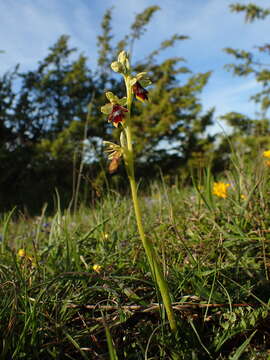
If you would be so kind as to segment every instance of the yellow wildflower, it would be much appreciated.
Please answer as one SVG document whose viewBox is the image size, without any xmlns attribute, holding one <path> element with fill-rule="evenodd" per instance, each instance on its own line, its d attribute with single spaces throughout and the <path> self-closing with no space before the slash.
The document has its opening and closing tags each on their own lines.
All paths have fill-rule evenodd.
<svg viewBox="0 0 270 360">
<path fill-rule="evenodd" d="M 18 256 L 21 257 L 25 257 L 26 255 L 26 253 L 24 249 L 19 249 L 17 253 Z"/>
<path fill-rule="evenodd" d="M 25 249 L 19 249 L 17 253 L 17 256 L 21 257 L 19 258 L 24 258 L 32 262 L 33 260 L 34 259 L 30 256 L 27 256 L 26 253 Z"/>
<path fill-rule="evenodd" d="M 263 156 L 268 159 L 270 159 L 270 150 L 267 150 L 263 152 Z"/>
<path fill-rule="evenodd" d="M 94 264 L 96 265 L 93 265 L 93 270 L 98 273 L 100 273 L 102 267 L 98 264 Z"/>
<path fill-rule="evenodd" d="M 245 194 L 241 194 L 241 199 L 243 200 L 247 200 L 247 196 Z"/>
<path fill-rule="evenodd" d="M 21 258 L 21 259 L 24 264 L 26 263 L 30 264 L 31 268 L 35 268 L 36 267 L 36 263 L 34 262 L 32 257 L 27 255 L 25 249 L 19 249 L 17 252 L 17 256 Z"/>
<path fill-rule="evenodd" d="M 228 184 L 221 182 L 215 182 L 213 186 L 213 194 L 219 197 L 223 198 L 227 198 L 227 190 L 229 186 L 230 188 L 230 184 Z"/>
<path fill-rule="evenodd" d="M 266 166 L 269 167 L 270 167 L 270 160 L 266 160 L 265 163 Z"/>
</svg>

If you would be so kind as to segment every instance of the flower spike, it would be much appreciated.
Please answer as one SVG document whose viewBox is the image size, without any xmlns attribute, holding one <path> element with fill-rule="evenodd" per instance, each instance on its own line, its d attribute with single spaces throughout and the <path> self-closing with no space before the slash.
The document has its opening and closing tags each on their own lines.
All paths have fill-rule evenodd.
<svg viewBox="0 0 270 360">
<path fill-rule="evenodd" d="M 107 147 L 106 151 L 110 162 L 108 170 L 110 174 L 116 173 L 121 160 L 121 156 L 123 156 L 126 169 L 130 184 L 136 219 L 138 230 L 152 273 L 159 287 L 161 295 L 167 314 L 172 332 L 177 332 L 177 326 L 171 301 L 168 286 L 163 274 L 163 270 L 160 266 L 159 261 L 150 237 L 146 236 L 144 230 L 142 222 L 142 215 L 138 199 L 137 188 L 134 171 L 134 153 L 132 141 L 131 123 L 131 108 L 134 94 L 138 100 L 144 102 L 149 100 L 148 91 L 144 88 L 151 84 L 146 72 L 142 72 L 132 77 L 132 70 L 129 63 L 129 55 L 123 50 L 119 55 L 117 61 L 114 61 L 111 65 L 112 70 L 121 74 L 125 81 L 127 97 L 120 99 L 110 91 L 105 94 L 110 103 L 101 107 L 101 111 L 108 116 L 108 121 L 113 123 L 114 126 L 118 127 L 119 123 L 123 123 L 127 116 L 127 121 L 120 134 L 120 142 L 121 146 L 110 142 L 103 142 Z"/>
</svg>

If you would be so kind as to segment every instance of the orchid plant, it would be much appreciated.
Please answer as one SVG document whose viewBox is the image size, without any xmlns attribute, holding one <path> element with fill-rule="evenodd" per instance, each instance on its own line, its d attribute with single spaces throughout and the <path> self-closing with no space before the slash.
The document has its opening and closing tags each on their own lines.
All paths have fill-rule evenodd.
<svg viewBox="0 0 270 360">
<path fill-rule="evenodd" d="M 101 112 L 108 115 L 108 120 L 114 127 L 121 128 L 119 145 L 108 141 L 104 141 L 110 162 L 109 171 L 112 173 L 116 171 L 119 165 L 121 158 L 123 157 L 130 184 L 138 230 L 151 270 L 152 274 L 158 285 L 162 298 L 169 322 L 172 331 L 176 331 L 177 327 L 167 283 L 164 277 L 162 269 L 158 257 L 151 240 L 145 236 L 142 219 L 141 211 L 138 199 L 137 186 L 135 178 L 134 163 L 134 156 L 132 138 L 132 130 L 131 109 L 134 96 L 140 101 L 146 103 L 149 99 L 148 91 L 144 88 L 151 84 L 146 72 L 141 72 L 134 76 L 131 69 L 128 54 L 123 50 L 119 55 L 117 60 L 111 64 L 111 69 L 123 76 L 126 88 L 126 97 L 120 98 L 111 92 L 107 92 L 106 96 L 109 102 L 105 105 L 101 107 Z"/>
</svg>

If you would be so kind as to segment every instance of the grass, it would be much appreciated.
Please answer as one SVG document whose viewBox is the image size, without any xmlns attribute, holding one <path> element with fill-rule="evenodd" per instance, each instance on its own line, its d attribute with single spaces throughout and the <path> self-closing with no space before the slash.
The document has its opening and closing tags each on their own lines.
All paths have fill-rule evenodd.
<svg viewBox="0 0 270 360">
<path fill-rule="evenodd" d="M 148 193 L 140 198 L 146 235 L 152 239 L 162 260 L 163 270 L 171 292 L 178 328 L 177 335 L 171 333 L 161 302 L 161 297 L 153 279 L 138 235 L 130 198 L 113 193 L 106 196 L 92 208 L 82 207 L 75 213 L 57 211 L 53 217 L 47 217 L 45 208 L 40 217 L 30 218 L 15 211 L 4 215 L 1 220 L 2 232 L 0 271 L 0 328 L 1 334 L 0 359 L 188 359 L 249 360 L 270 359 L 270 346 L 269 305 L 270 291 L 269 270 L 270 216 L 269 170 L 260 163 L 251 169 L 235 167 L 232 171 L 224 174 L 224 181 L 231 184 L 226 200 L 212 195 L 213 180 L 209 172 L 194 182 L 194 186 L 183 189 L 181 185 L 169 186 L 164 183 L 152 183 Z M 18 255 L 18 249 L 25 249 L 24 257 Z"/>
</svg>

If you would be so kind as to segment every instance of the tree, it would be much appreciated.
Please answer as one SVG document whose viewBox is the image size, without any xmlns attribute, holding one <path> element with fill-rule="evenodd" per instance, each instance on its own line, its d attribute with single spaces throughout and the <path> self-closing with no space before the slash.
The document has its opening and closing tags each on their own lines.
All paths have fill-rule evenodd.
<svg viewBox="0 0 270 360">
<path fill-rule="evenodd" d="M 5 136 L 1 136 L 1 173 L 0 177 L 2 209 L 14 204 L 23 204 L 32 202 L 32 207 L 41 209 L 42 203 L 48 200 L 48 193 L 51 197 L 56 186 L 62 194 L 69 194 L 66 198 L 70 197 L 70 190 L 66 191 L 68 187 L 72 189 L 72 165 L 74 151 L 79 151 L 83 137 L 87 106 L 94 91 L 94 86 L 91 73 L 86 63 L 86 57 L 80 54 L 74 61 L 75 49 L 70 48 L 68 42 L 68 36 L 61 36 L 54 46 L 50 48 L 48 56 L 38 64 L 38 68 L 21 74 L 18 67 L 10 74 L 5 74 L 0 80 L 0 103 L 1 131 Z M 35 194 L 40 193 L 38 200 Z M 15 87 L 20 89 L 15 92 Z"/>
<path fill-rule="evenodd" d="M 95 189 L 105 181 L 104 172 L 105 157 L 103 153 L 102 140 L 111 140 L 112 128 L 100 111 L 100 106 L 105 103 L 104 90 L 111 90 L 121 96 L 123 85 L 110 69 L 110 64 L 121 50 L 125 49 L 134 55 L 136 50 L 136 43 L 146 31 L 147 26 L 159 7 L 151 6 L 136 15 L 128 34 L 115 44 L 111 26 L 112 8 L 105 13 L 101 26 L 102 31 L 98 38 L 99 57 L 97 71 L 90 71 L 85 55 L 76 56 L 76 49 L 69 47 L 69 36 L 62 35 L 50 49 L 48 54 L 38 65 L 36 69 L 22 73 L 17 67 L 12 74 L 5 74 L 0 80 L 0 114 L 2 121 L 0 129 L 5 135 L 0 155 L 3 159 L 0 177 L 2 208 L 8 208 L 15 204 L 26 204 L 37 211 L 48 198 L 57 189 L 67 205 L 74 189 L 74 173 L 77 178 L 78 165 L 74 168 L 74 158 L 84 166 L 79 169 L 83 179 L 91 179 L 92 185 Z M 139 161 L 139 165 L 145 175 L 152 176 L 154 168 L 173 173 L 182 165 L 186 166 L 195 153 L 202 152 L 213 144 L 214 138 L 205 134 L 206 127 L 212 124 L 213 109 L 203 114 L 199 96 L 210 76 L 210 72 L 202 74 L 194 74 L 183 64 L 184 58 L 172 58 L 159 63 L 158 58 L 159 53 L 179 41 L 187 40 L 187 36 L 174 34 L 168 39 L 163 41 L 157 49 L 151 52 L 135 63 L 135 71 L 148 71 L 153 83 L 150 93 L 151 103 L 146 106 L 138 105 L 134 110 L 135 134 L 135 146 Z M 114 176 L 111 181 L 116 182 L 121 178 Z M 91 110 L 88 114 L 88 103 L 91 102 Z M 16 165 L 10 168 L 9 164 L 16 161 Z M 83 140 L 87 129 L 87 142 Z M 143 130 L 144 134 L 143 140 L 140 135 Z M 91 151 L 91 162 L 88 155 Z M 85 152 L 87 145 L 90 150 Z"/>
<path fill-rule="evenodd" d="M 239 150 L 241 149 L 243 154 L 254 157 L 259 150 L 265 147 L 269 146 L 270 121 L 267 115 L 270 107 L 270 64 L 266 63 L 262 60 L 260 55 L 270 56 L 270 44 L 256 46 L 257 52 L 228 48 L 224 50 L 236 59 L 237 63 L 228 64 L 226 67 L 236 75 L 242 77 L 251 76 L 255 77 L 256 81 L 261 85 L 262 89 L 251 97 L 251 100 L 256 102 L 260 107 L 260 113 L 257 114 L 257 118 L 253 119 L 240 113 L 231 112 L 222 116 L 233 129 L 233 133 L 231 136 L 234 144 L 237 144 Z M 267 18 L 270 14 L 270 8 L 263 8 L 251 3 L 244 5 L 236 3 L 229 6 L 232 12 L 245 13 L 245 21 L 251 23 L 257 20 L 262 20 Z"/>
<path fill-rule="evenodd" d="M 254 95 L 253 95 L 251 99 L 260 104 L 262 117 L 265 117 L 270 106 L 270 64 L 265 63 L 261 60 L 259 60 L 261 54 L 268 56 L 270 55 L 270 43 L 267 44 L 256 46 L 258 53 L 253 53 L 249 51 L 226 48 L 225 51 L 229 54 L 235 57 L 235 59 L 240 63 L 236 64 L 231 64 L 227 65 L 228 69 L 232 70 L 235 75 L 240 76 L 244 76 L 253 75 L 257 81 L 262 87 L 261 91 Z M 257 20 L 265 19 L 270 13 L 270 9 L 264 9 L 251 3 L 247 5 L 242 5 L 237 3 L 230 6 L 232 12 L 245 12 L 245 21 L 251 23 Z"/>
</svg>

